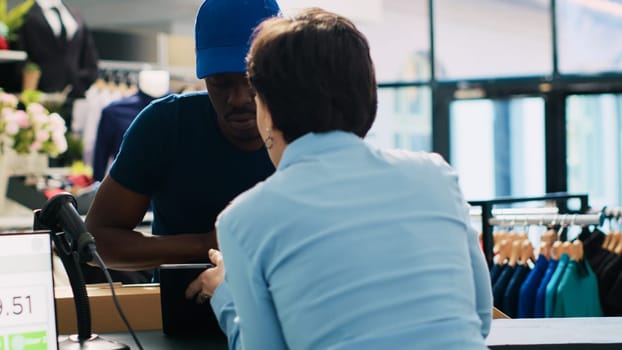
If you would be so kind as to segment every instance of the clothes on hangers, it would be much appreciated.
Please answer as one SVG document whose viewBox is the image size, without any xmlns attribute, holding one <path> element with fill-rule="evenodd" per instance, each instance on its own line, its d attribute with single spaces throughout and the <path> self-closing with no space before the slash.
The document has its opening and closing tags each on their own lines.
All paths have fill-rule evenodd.
<svg viewBox="0 0 622 350">
<path fill-rule="evenodd" d="M 607 249 L 604 243 L 608 235 L 613 235 L 614 233 L 606 234 L 599 230 L 595 230 L 589 234 L 583 234 L 578 237 L 583 241 L 585 257 L 596 276 L 598 287 L 598 293 L 603 314 L 606 316 L 622 316 L 622 255 L 618 254 Z"/>
<path fill-rule="evenodd" d="M 606 296 L 606 292 L 610 290 L 613 286 L 617 277 L 622 271 L 622 255 L 611 253 L 613 256 L 605 265 L 597 271 L 599 290 L 601 291 L 600 296 L 603 300 Z"/>
<path fill-rule="evenodd" d="M 102 79 L 98 79 L 89 89 L 86 94 L 86 98 L 78 106 L 74 103 L 74 109 L 80 108 L 79 120 L 74 125 L 74 131 L 82 136 L 83 150 L 83 160 L 88 166 L 93 166 L 95 145 L 96 142 L 98 129 L 103 109 L 111 103 L 119 100 L 136 93 L 136 90 L 118 88 L 118 86 L 114 81 L 106 82 Z"/>
<path fill-rule="evenodd" d="M 537 295 L 538 288 L 547 270 L 549 264 L 549 260 L 544 255 L 540 255 L 536 261 L 535 265 L 521 286 L 519 293 L 519 298 L 517 314 L 517 318 L 533 318 L 535 314 L 536 295 Z"/>
<path fill-rule="evenodd" d="M 506 314 L 512 318 L 516 318 L 518 313 L 519 292 L 521 287 L 529 273 L 530 273 L 531 269 L 527 264 L 519 264 L 515 269 L 511 279 L 508 284 L 504 293 L 503 302 L 503 310 Z"/>
<path fill-rule="evenodd" d="M 558 265 L 553 274 L 549 282 L 546 287 L 545 298 L 545 317 L 552 317 L 555 306 L 557 292 L 557 288 L 570 259 L 569 258 L 568 254 L 565 253 L 560 257 Z"/>
<path fill-rule="evenodd" d="M 515 271 L 515 266 L 510 266 L 509 264 L 505 264 L 502 269 L 502 270 L 493 287 L 493 303 L 495 307 L 505 312 L 503 309 L 504 302 L 503 299 L 505 295 L 505 291 Z"/>
<path fill-rule="evenodd" d="M 495 263 L 494 263 L 490 270 L 491 282 L 493 286 L 501 273 L 503 269 L 503 265 L 498 262 L 497 262 Z"/>
<path fill-rule="evenodd" d="M 558 260 L 551 258 L 547 267 L 547 269 L 537 290 L 536 297 L 536 301 L 534 307 L 534 318 L 541 318 L 545 317 L 546 311 L 545 313 L 546 305 L 545 307 L 546 299 L 546 294 L 547 286 L 556 270 L 560 260 Z"/>
<path fill-rule="evenodd" d="M 622 273 L 620 273 L 613 284 L 610 290 L 606 294 L 602 302 L 602 306 L 606 316 L 622 316 Z"/>
</svg>

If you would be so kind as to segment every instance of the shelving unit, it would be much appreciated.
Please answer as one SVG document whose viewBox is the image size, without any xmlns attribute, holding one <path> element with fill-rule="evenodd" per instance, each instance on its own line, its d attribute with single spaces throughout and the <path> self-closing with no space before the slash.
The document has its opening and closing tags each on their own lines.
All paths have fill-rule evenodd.
<svg viewBox="0 0 622 350">
<path fill-rule="evenodd" d="M 0 50 L 0 63 L 4 63 L 22 61 L 26 60 L 27 56 L 26 52 L 24 51 L 10 50 Z"/>
</svg>

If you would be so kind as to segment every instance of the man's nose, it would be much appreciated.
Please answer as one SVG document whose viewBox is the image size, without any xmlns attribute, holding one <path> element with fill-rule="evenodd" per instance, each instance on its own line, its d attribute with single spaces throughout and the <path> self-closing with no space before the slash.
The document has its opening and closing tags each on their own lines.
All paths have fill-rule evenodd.
<svg viewBox="0 0 622 350">
<path fill-rule="evenodd" d="M 228 98 L 228 104 L 237 107 L 242 107 L 248 105 L 254 101 L 254 95 L 253 91 L 248 84 L 236 84 L 230 91 Z"/>
</svg>

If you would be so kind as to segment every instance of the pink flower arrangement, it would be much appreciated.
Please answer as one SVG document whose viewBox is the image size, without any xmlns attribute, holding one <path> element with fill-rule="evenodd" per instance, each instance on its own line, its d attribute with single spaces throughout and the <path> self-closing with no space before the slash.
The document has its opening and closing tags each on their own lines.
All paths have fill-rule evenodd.
<svg viewBox="0 0 622 350">
<path fill-rule="evenodd" d="M 8 149 L 13 149 L 17 154 L 39 153 L 46 154 L 51 157 L 56 157 L 67 150 L 68 145 L 65 135 L 67 129 L 63 118 L 57 113 L 49 113 L 41 104 L 34 102 L 27 105 L 26 110 L 21 110 L 17 109 L 18 103 L 17 97 L 11 94 L 0 92 L 0 153 L 4 152 Z"/>
</svg>

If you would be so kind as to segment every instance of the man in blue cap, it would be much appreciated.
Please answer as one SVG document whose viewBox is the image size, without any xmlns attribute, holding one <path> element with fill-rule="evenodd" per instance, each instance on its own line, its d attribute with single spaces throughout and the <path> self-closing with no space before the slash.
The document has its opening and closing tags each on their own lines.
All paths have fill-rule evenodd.
<svg viewBox="0 0 622 350">
<path fill-rule="evenodd" d="M 142 110 L 127 131 L 119 152 L 108 174 L 101 185 L 87 215 L 86 222 L 89 230 L 95 237 L 100 254 L 110 269 L 131 270 L 151 269 L 166 263 L 183 263 L 207 258 L 209 249 L 217 246 L 214 225 L 217 214 L 237 195 L 264 179 L 274 171 L 256 126 L 254 95 L 247 82 L 245 58 L 248 51 L 253 30 L 262 20 L 277 15 L 280 10 L 275 0 L 204 0 L 198 11 L 195 24 L 196 69 L 197 77 L 205 80 L 207 91 L 169 96 L 155 101 Z M 152 236 L 135 231 L 150 206 L 153 211 Z"/>
</svg>

